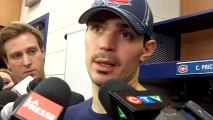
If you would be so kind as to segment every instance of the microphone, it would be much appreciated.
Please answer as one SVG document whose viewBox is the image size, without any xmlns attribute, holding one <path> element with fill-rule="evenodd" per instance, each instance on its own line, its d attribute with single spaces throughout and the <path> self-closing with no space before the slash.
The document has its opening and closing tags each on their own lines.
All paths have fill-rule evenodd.
<svg viewBox="0 0 213 120">
<path fill-rule="evenodd" d="M 23 98 L 24 99 L 27 95 L 27 94 L 23 94 L 25 92 L 22 92 L 23 95 L 21 95 L 17 100 L 19 101 L 11 102 L 9 103 L 4 106 L 1 111 L 1 116 L 2 120 L 9 120 L 12 114 L 12 112 L 14 109 L 15 108 L 16 108 Z M 28 93 L 34 89 L 43 79 L 41 78 L 36 78 L 31 81 L 30 82 L 31 78 L 26 78 L 28 79 L 24 79 L 24 84 L 22 83 L 13 88 L 18 89 L 16 90 L 15 90 L 17 94 L 17 91 L 19 91 L 18 94 L 19 92 L 19 96 L 20 94 L 20 90 L 24 91 L 24 89 L 22 88 L 25 88 L 20 86 L 24 85 L 23 86 L 27 84 L 28 80 L 30 81 L 27 87 L 26 86 L 27 93 Z M 14 104 L 14 105 L 12 104 L 13 102 Z M 14 89 L 12 90 L 14 91 Z M 16 107 L 13 107 L 14 106 Z"/>
<path fill-rule="evenodd" d="M 125 83 L 120 80 L 113 79 L 105 82 L 101 87 L 99 91 L 98 97 L 99 97 L 101 103 L 105 109 L 108 114 L 115 120 L 143 120 L 141 119 L 148 120 L 213 120 L 213 117 L 202 108 L 198 105 L 192 101 L 188 101 L 182 106 L 176 103 L 176 104 L 163 94 L 158 92 L 149 90 L 143 91 L 137 91 L 129 85 Z"/>
<path fill-rule="evenodd" d="M 179 114 L 185 117 L 187 120 L 190 119 L 194 118 L 194 119 L 209 120 L 213 120 L 213 116 L 211 115 L 201 107 L 197 104 L 190 100 L 189 101 L 185 103 L 185 105 L 183 109 L 179 111 Z"/>
<path fill-rule="evenodd" d="M 27 88 L 28 84 L 34 79 L 30 76 L 27 77 L 14 86 L 14 87 L 10 90 L 15 92 L 19 95 L 22 95 L 27 93 L 26 86 Z"/>
<path fill-rule="evenodd" d="M 171 107 L 166 107 L 162 109 L 160 113 L 155 119 L 156 120 L 213 120 L 213 116 L 212 116 L 206 111 L 197 104 L 190 100 L 189 101 L 185 103 L 185 104 L 181 110 L 178 110 L 173 107 L 169 106 Z"/>
<path fill-rule="evenodd" d="M 1 92 L 4 86 L 4 81 L 2 77 L 0 75 L 0 90 Z"/>
<path fill-rule="evenodd" d="M 26 89 L 28 93 L 34 89 L 43 79 L 44 78 L 36 78 L 31 81 L 29 83 Z"/>
<path fill-rule="evenodd" d="M 98 97 L 99 97 L 101 103 L 109 115 L 115 120 L 139 120 L 143 119 L 147 120 L 151 120 L 159 114 L 161 109 L 165 107 L 167 105 L 172 105 L 172 102 L 166 97 L 162 94 L 158 93 L 155 91 L 148 90 L 146 91 L 137 91 L 129 85 L 120 80 L 113 79 L 105 82 L 100 88 Z"/>
<path fill-rule="evenodd" d="M 15 92 L 8 90 L 4 90 L 0 92 L 0 111 L 7 103 L 11 102 L 14 102 L 18 97 L 18 96 Z"/>
<path fill-rule="evenodd" d="M 1 116 L 1 119 L 4 120 L 9 120 L 13 110 L 13 106 L 14 102 L 9 102 L 9 103 L 5 105 L 1 111 L 1 115 L 0 113 Z"/>
<path fill-rule="evenodd" d="M 14 111 L 23 100 L 25 100 L 25 99 L 28 95 L 29 94 L 26 94 L 19 96 L 14 102 L 12 111 Z"/>
<path fill-rule="evenodd" d="M 34 90 L 30 92 L 28 96 L 14 109 L 13 114 L 11 117 L 11 120 L 26 120 L 24 119 L 31 120 L 40 119 L 55 120 L 62 119 L 64 112 L 64 110 L 68 107 L 70 98 L 71 96 L 71 91 L 69 85 L 64 81 L 59 78 L 51 77 L 45 80 L 41 81 L 34 89 Z"/>
<path fill-rule="evenodd" d="M 101 87 L 99 91 L 98 96 L 100 101 L 107 113 L 111 116 L 115 116 L 115 114 L 111 105 L 112 105 L 109 94 L 110 91 L 135 91 L 135 89 L 131 87 L 127 84 L 121 81 L 113 79 L 106 81 Z"/>
<path fill-rule="evenodd" d="M 19 96 L 14 102 L 10 102 L 4 106 L 2 110 L 1 111 L 1 116 L 2 120 L 10 120 L 13 110 L 17 107 L 24 98 L 26 98 L 27 94 L 26 94 Z"/>
</svg>

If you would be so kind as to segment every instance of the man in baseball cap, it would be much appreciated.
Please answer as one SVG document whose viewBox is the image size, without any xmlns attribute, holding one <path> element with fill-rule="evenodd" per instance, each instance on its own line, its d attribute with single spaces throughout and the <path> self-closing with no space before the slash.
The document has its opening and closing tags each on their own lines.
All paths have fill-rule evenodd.
<svg viewBox="0 0 213 120">
<path fill-rule="evenodd" d="M 144 0 L 95 0 L 90 9 L 86 11 L 80 16 L 79 21 L 80 25 L 86 23 L 87 27 L 85 38 L 86 64 L 87 70 L 91 79 L 92 83 L 93 97 L 77 105 L 72 106 L 67 109 L 64 118 L 66 120 L 108 120 L 113 119 L 111 114 L 103 106 L 100 101 L 98 96 L 99 90 L 103 84 L 107 81 L 111 79 L 116 79 L 124 82 L 128 84 L 134 88 L 134 89 L 142 91 L 147 90 L 138 82 L 139 70 L 139 66 L 145 61 L 151 57 L 155 49 L 156 45 L 155 40 L 152 40 L 153 20 L 153 16 L 151 11 L 146 1 Z M 109 99 L 107 95 L 105 100 Z"/>
</svg>

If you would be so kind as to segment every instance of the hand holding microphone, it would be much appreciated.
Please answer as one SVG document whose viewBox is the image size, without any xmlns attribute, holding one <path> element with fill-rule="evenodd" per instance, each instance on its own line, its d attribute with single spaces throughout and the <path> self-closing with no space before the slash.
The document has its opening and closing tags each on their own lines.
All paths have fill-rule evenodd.
<svg viewBox="0 0 213 120">
<path fill-rule="evenodd" d="M 26 94 L 19 96 L 14 102 L 10 102 L 4 106 L 2 110 L 1 111 L 1 117 L 0 118 L 3 120 L 10 120 L 12 114 L 14 110 L 21 102 L 23 100 L 27 97 L 28 94 Z"/>
<path fill-rule="evenodd" d="M 15 101 L 18 97 L 18 93 L 17 95 L 15 92 L 8 90 L 4 90 L 0 92 L 0 118 L 4 120 L 5 116 L 4 117 L 6 111 L 6 115 L 8 110 L 9 112 L 11 109 L 10 110 L 11 103 Z"/>
<path fill-rule="evenodd" d="M 0 92 L 0 111 L 7 103 L 11 102 L 14 102 L 18 97 L 18 96 L 15 92 L 8 90 L 4 90 Z"/>
<path fill-rule="evenodd" d="M 27 94 L 24 94 L 20 96 L 20 94 L 18 95 L 16 91 L 16 93 L 12 91 L 8 90 L 7 91 L 5 94 L 6 89 L 5 91 L 4 89 L 4 92 L 2 94 L 4 95 L 2 99 L 0 97 L 1 108 L 2 108 L 1 112 L 1 116 L 2 120 L 9 120 L 11 116 L 12 112 L 14 108 L 13 106 L 15 106 L 15 108 L 16 108 L 23 98 L 27 96 Z M 40 78 L 36 78 L 29 82 L 30 83 L 26 86 L 28 87 L 24 86 L 21 87 L 19 83 L 18 87 L 19 85 L 18 89 L 19 88 L 18 90 L 16 85 L 16 87 L 15 87 L 17 91 L 21 91 L 20 90 L 20 87 L 23 92 L 25 87 L 26 88 L 25 90 L 29 93 L 31 91 L 44 79 Z M 9 100 L 6 96 L 9 96 L 10 99 Z M 8 91 L 10 93 L 7 95 Z M 26 85 L 25 83 L 24 85 Z M 4 101 L 4 105 L 3 103 Z M 26 84 L 26 81 L 25 82 Z"/>
</svg>

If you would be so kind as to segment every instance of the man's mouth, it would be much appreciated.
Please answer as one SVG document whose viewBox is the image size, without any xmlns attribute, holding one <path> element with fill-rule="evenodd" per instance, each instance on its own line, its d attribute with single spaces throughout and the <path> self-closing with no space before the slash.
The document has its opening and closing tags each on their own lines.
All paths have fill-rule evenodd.
<svg viewBox="0 0 213 120">
<path fill-rule="evenodd" d="M 102 53 L 98 53 L 93 56 L 92 57 L 92 61 L 94 64 L 95 69 L 100 72 L 108 73 L 113 71 L 113 69 L 114 71 L 116 67 L 120 65 L 118 60 L 117 59 L 112 53 L 104 52 Z"/>
<path fill-rule="evenodd" d="M 113 66 L 117 66 L 112 62 L 110 61 L 98 60 L 96 61 L 95 62 L 104 66 L 110 66 L 108 67 Z"/>
<path fill-rule="evenodd" d="M 104 72 L 108 73 L 106 72 L 110 72 L 114 70 L 116 66 L 116 64 L 111 61 L 107 60 L 99 60 L 101 59 L 97 60 L 94 61 L 95 65 L 95 66 L 98 71 Z"/>
</svg>

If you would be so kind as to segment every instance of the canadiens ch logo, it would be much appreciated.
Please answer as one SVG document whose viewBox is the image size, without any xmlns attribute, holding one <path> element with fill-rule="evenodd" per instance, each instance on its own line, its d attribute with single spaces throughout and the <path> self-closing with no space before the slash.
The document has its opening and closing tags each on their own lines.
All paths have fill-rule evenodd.
<svg viewBox="0 0 213 120">
<path fill-rule="evenodd" d="M 180 65 L 178 68 L 178 72 L 180 73 L 184 73 L 188 72 L 188 65 Z"/>
<path fill-rule="evenodd" d="M 93 4 L 92 6 L 102 6 L 100 5 L 105 6 L 113 6 L 118 7 L 122 5 L 131 5 L 131 1 L 133 0 L 96 0 Z"/>
</svg>

